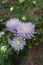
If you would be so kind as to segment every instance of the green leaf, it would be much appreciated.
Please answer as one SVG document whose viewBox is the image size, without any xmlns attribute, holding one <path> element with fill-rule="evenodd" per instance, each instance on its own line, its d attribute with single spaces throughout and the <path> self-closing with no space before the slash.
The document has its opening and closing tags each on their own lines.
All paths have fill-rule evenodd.
<svg viewBox="0 0 43 65">
<path fill-rule="evenodd" d="M 40 30 L 36 30 L 37 34 L 43 35 L 43 29 L 38 29 Z"/>
</svg>

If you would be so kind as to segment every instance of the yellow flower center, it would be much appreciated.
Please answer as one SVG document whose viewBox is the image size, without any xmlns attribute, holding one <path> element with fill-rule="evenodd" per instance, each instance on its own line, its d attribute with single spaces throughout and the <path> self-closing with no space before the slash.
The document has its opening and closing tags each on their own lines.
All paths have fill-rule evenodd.
<svg viewBox="0 0 43 65">
<path fill-rule="evenodd" d="M 28 27 L 24 27 L 26 28 L 23 28 L 23 33 L 25 33 L 25 34 L 29 32 L 30 30 Z"/>
<path fill-rule="evenodd" d="M 22 40 L 20 39 L 16 41 L 17 46 L 20 46 L 22 44 Z"/>
</svg>

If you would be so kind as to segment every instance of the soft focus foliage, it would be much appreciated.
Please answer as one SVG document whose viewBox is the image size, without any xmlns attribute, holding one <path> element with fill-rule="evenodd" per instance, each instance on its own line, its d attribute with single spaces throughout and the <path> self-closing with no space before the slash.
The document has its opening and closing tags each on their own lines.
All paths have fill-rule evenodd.
<svg viewBox="0 0 43 65">
<path fill-rule="evenodd" d="M 17 59 L 18 57 L 25 58 L 26 58 L 28 53 L 29 49 L 31 49 L 37 46 L 42 42 L 43 44 L 43 0 L 16 0 L 18 1 L 14 0 L 14 2 L 9 2 L 9 0 L 3 0 L 5 1 L 0 1 L 0 10 L 4 12 L 1 12 L 0 15 L 0 65 L 13 65 L 13 60 Z M 36 28 L 36 32 L 37 32 L 34 38 L 26 40 L 27 45 L 26 45 L 24 49 L 18 52 L 15 52 L 13 48 L 10 48 L 12 47 L 8 44 L 8 40 L 9 38 L 13 39 L 11 38 L 17 34 L 13 34 L 7 30 L 5 24 L 6 26 L 6 21 L 7 21 L 12 18 L 15 18 L 13 17 L 17 18 L 23 22 L 30 22 L 34 24 L 35 24 Z M 17 64 L 18 65 L 21 63 L 19 62 L 21 61 L 17 60 L 15 65 Z M 43 62 L 42 60 L 41 62 Z M 2 33 L 1 34 L 1 32 L 2 32 Z M 4 33 L 3 34 L 3 32 L 4 32 Z"/>
</svg>

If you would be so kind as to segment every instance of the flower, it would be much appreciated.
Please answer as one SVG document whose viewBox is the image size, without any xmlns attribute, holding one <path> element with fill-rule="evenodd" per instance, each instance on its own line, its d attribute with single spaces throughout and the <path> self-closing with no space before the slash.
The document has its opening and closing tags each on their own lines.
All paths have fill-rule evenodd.
<svg viewBox="0 0 43 65">
<path fill-rule="evenodd" d="M 16 30 L 18 26 L 18 25 L 22 22 L 18 20 L 20 19 L 13 18 L 9 20 L 8 20 L 6 24 L 6 26 L 9 31 L 14 33 L 15 31 L 16 33 Z"/>
<path fill-rule="evenodd" d="M 25 39 L 24 41 L 21 37 L 16 37 L 14 38 L 11 40 L 12 39 L 8 39 L 8 41 L 12 48 L 13 48 L 18 51 L 21 50 L 23 50 L 24 46 L 25 45 L 26 45 Z"/>
<path fill-rule="evenodd" d="M 17 31 L 18 35 L 25 39 L 26 39 L 30 38 L 31 40 L 31 37 L 34 37 L 33 33 L 34 35 L 35 33 L 35 25 L 31 23 L 25 23 L 27 22 L 23 23 L 22 24 L 18 26 Z"/>
</svg>

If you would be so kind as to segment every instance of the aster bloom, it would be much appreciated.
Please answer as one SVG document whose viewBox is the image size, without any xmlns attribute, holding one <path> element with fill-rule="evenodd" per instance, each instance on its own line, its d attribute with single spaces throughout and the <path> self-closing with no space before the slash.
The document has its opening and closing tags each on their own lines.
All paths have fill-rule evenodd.
<svg viewBox="0 0 43 65">
<path fill-rule="evenodd" d="M 16 30 L 18 26 L 18 25 L 22 22 L 18 20 L 20 19 L 13 18 L 9 20 L 8 20 L 6 24 L 6 26 L 9 31 L 14 33 Z"/>
<path fill-rule="evenodd" d="M 14 48 L 16 51 L 23 50 L 24 46 L 25 45 L 26 45 L 25 39 L 24 41 L 21 37 L 16 37 L 11 40 L 10 38 L 8 41 L 12 48 Z"/>
<path fill-rule="evenodd" d="M 18 35 L 25 39 L 31 38 L 30 39 L 33 37 L 34 37 L 35 31 L 35 25 L 31 23 L 25 23 L 27 22 L 23 23 L 22 24 L 18 26 L 17 31 Z"/>
</svg>

